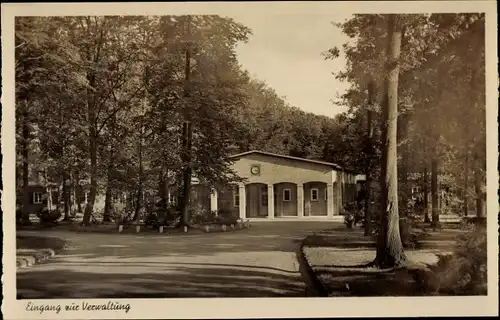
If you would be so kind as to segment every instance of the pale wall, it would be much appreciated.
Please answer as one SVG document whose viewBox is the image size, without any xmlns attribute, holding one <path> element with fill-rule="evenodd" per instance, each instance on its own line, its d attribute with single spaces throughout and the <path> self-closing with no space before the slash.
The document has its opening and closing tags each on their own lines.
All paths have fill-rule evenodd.
<svg viewBox="0 0 500 320">
<path fill-rule="evenodd" d="M 331 168 L 325 165 L 275 157 L 258 154 L 251 154 L 241 158 L 234 163 L 233 167 L 239 176 L 248 179 L 247 183 L 255 183 L 274 184 L 284 182 L 291 182 L 301 184 L 314 181 L 318 181 L 332 184 L 335 180 L 336 172 Z M 250 169 L 253 164 L 260 164 L 260 175 L 256 176 L 250 174 Z"/>
</svg>

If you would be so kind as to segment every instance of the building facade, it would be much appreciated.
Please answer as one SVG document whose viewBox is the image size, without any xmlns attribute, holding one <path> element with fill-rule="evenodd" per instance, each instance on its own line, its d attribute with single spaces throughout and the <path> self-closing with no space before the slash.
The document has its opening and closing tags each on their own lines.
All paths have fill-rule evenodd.
<svg viewBox="0 0 500 320">
<path fill-rule="evenodd" d="M 250 151 L 232 156 L 234 161 L 233 168 L 239 177 L 243 178 L 244 182 L 234 185 L 211 189 L 199 184 L 194 186 L 196 200 L 203 208 L 208 208 L 212 211 L 228 211 L 243 219 L 263 218 L 270 219 L 276 219 L 290 217 L 300 218 L 315 217 L 328 219 L 343 213 L 343 205 L 355 201 L 358 190 L 357 184 L 363 177 L 344 170 L 338 165 L 331 163 L 275 154 L 259 151 Z"/>
</svg>

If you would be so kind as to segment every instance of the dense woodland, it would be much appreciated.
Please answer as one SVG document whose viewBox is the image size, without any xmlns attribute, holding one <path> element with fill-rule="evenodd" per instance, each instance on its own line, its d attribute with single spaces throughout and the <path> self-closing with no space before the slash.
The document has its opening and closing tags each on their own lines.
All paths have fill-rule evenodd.
<svg viewBox="0 0 500 320">
<path fill-rule="evenodd" d="M 485 33 L 484 14 L 434 14 L 430 15 L 359 15 L 339 26 L 353 41 L 345 44 L 340 48 L 333 47 L 325 53 L 326 58 L 336 59 L 342 49 L 348 60 L 347 69 L 336 76 L 352 84 L 351 88 L 343 97 L 343 102 L 348 108 L 349 135 L 352 139 L 351 150 L 359 150 L 352 162 L 357 162 L 360 168 L 364 166 L 370 186 L 375 185 L 368 193 L 375 198 L 375 207 L 368 201 L 367 216 L 379 215 L 381 219 L 376 219 L 381 229 L 378 249 L 377 256 L 378 263 L 391 265 L 405 262 L 401 247 L 401 238 L 405 239 L 407 222 L 414 212 L 410 198 L 409 181 L 418 172 L 422 178 L 424 219 L 436 227 L 439 223 L 438 189 L 443 185 L 453 196 L 452 202 L 458 204 L 451 213 L 466 215 L 472 210 L 480 217 L 485 216 L 485 170 L 486 166 L 485 101 Z M 369 234 L 371 230 L 370 219 L 366 220 L 365 233 Z M 432 218 L 427 215 L 429 205 L 432 209 Z M 431 196 L 428 200 L 429 188 Z"/>
<path fill-rule="evenodd" d="M 318 52 L 318 59 L 335 59 L 344 54 L 347 61 L 346 69 L 334 76 L 351 84 L 350 89 L 336 102 L 349 110 L 333 118 L 310 114 L 290 105 L 265 83 L 251 77 L 238 62 L 235 50 L 237 44 L 251 39 L 251 30 L 234 20 L 217 16 L 190 16 L 22 17 L 16 19 L 16 111 L 17 185 L 19 194 L 29 185 L 31 172 L 43 172 L 48 181 L 61 184 L 66 218 L 71 200 L 65 186 L 87 178 L 90 182 L 90 194 L 82 223 L 89 223 L 97 193 L 106 196 L 104 216 L 109 217 L 114 210 L 114 194 L 125 192 L 135 199 L 133 211 L 139 212 L 143 190 L 155 190 L 165 199 L 167 186 L 178 185 L 180 192 L 180 211 L 187 215 L 191 177 L 195 176 L 208 185 L 220 185 L 239 180 L 231 170 L 229 155 L 254 149 L 333 162 L 368 176 L 367 221 L 378 221 L 382 208 L 388 208 L 386 226 L 414 213 L 409 179 L 422 186 L 424 207 L 432 210 L 432 215 L 424 214 L 426 221 L 439 222 L 438 190 L 444 187 L 452 196 L 454 214 L 467 215 L 470 211 L 484 216 L 485 186 L 485 73 L 484 14 L 433 14 L 429 15 L 357 15 L 338 26 L 351 40 L 339 48 L 325 42 L 325 53 Z M 376 226 L 365 223 L 367 235 Z M 30 213 L 24 210 L 24 220 Z"/>
</svg>

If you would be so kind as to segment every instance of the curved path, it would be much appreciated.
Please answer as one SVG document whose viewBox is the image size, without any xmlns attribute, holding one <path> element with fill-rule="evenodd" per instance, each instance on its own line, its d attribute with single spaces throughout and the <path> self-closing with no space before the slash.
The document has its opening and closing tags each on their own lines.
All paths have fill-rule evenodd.
<svg viewBox="0 0 500 320">
<path fill-rule="evenodd" d="M 252 223 L 252 228 L 235 232 L 185 235 L 143 234 L 116 234 L 74 233 L 59 231 L 30 232 L 37 235 L 55 236 L 68 241 L 72 247 L 53 258 L 49 262 L 17 271 L 17 298 L 156 298 L 179 297 L 274 297 L 280 296 L 295 297 L 307 295 L 307 277 L 302 277 L 297 258 L 297 253 L 302 239 L 313 232 L 334 226 L 335 222 L 315 221 L 286 221 Z"/>
</svg>

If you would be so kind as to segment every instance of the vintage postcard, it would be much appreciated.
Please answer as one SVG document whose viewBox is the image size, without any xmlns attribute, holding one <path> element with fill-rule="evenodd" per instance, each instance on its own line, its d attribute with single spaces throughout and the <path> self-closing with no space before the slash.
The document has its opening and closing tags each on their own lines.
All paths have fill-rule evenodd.
<svg viewBox="0 0 500 320">
<path fill-rule="evenodd" d="M 119 319 L 288 318 L 396 316 L 465 316 L 498 315 L 498 131 L 497 14 L 495 1 L 206 2 L 158 3 L 34 3 L 2 4 L 2 127 L 3 295 L 2 312 L 5 319 Z"/>
</svg>

